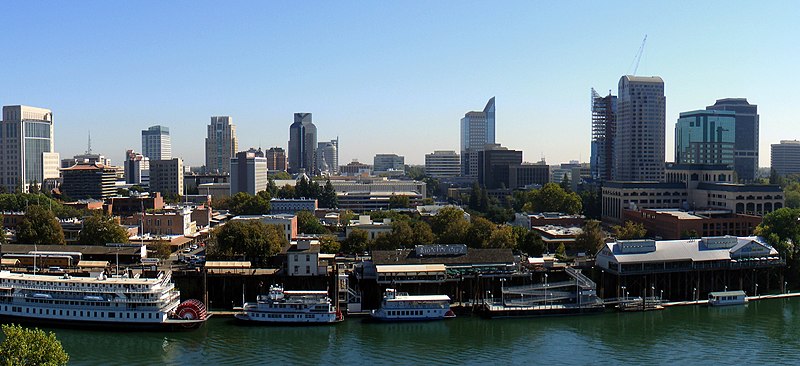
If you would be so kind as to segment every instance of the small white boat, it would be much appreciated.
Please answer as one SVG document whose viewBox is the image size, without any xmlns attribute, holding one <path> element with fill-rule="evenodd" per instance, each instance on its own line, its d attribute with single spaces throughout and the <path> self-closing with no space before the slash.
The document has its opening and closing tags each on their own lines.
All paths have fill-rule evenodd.
<svg viewBox="0 0 800 366">
<path fill-rule="evenodd" d="M 326 291 L 285 291 L 282 286 L 272 284 L 268 295 L 259 295 L 255 303 L 249 302 L 244 304 L 242 313 L 236 314 L 235 317 L 240 320 L 255 323 L 311 324 L 327 324 L 339 322 L 343 320 L 342 312 L 338 311 Z"/>
<path fill-rule="evenodd" d="M 447 318 L 453 318 L 457 315 L 450 309 L 450 298 L 445 295 L 412 295 L 389 288 L 384 293 L 380 308 L 371 312 L 372 319 L 383 321 L 416 321 L 439 320 Z"/>
<path fill-rule="evenodd" d="M 709 305 L 714 306 L 741 305 L 746 304 L 748 301 L 746 295 L 744 291 L 739 290 L 737 291 L 729 291 L 713 292 L 709 293 L 708 302 Z"/>
</svg>

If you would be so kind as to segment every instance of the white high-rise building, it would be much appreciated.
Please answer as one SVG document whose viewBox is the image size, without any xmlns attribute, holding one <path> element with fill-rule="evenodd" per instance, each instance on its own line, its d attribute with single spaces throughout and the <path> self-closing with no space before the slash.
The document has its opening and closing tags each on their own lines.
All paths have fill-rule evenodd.
<svg viewBox="0 0 800 366">
<path fill-rule="evenodd" d="M 157 125 L 149 127 L 147 130 L 141 130 L 142 138 L 142 154 L 151 160 L 168 160 L 172 159 L 171 142 L 169 128 L 163 126 Z"/>
<path fill-rule="evenodd" d="M 124 168 L 125 182 L 129 184 L 135 184 L 144 187 L 149 187 L 149 173 L 150 169 L 149 158 L 139 153 L 137 153 L 132 150 L 126 150 L 126 158 L 124 164 Z"/>
<path fill-rule="evenodd" d="M 664 95 L 664 81 L 658 76 L 646 77 L 626 75 L 620 78 L 617 105 L 617 116 L 615 142 L 615 163 L 613 175 L 615 181 L 663 181 L 665 174 L 665 157 L 666 99 Z"/>
<path fill-rule="evenodd" d="M 487 103 L 483 111 L 475 111 L 467 112 L 461 120 L 460 132 L 461 150 L 461 174 L 464 176 L 478 178 L 478 156 L 480 151 L 483 151 L 486 144 L 495 144 L 495 99 L 493 96 Z"/>
<path fill-rule="evenodd" d="M 317 170 L 321 173 L 329 175 L 337 175 L 339 171 L 338 156 L 338 138 L 330 141 L 318 142 L 316 153 L 316 158 Z"/>
<path fill-rule="evenodd" d="M 54 154 L 54 133 L 52 112 L 48 109 L 19 105 L 3 107 L 3 118 L 0 124 L 0 183 L 7 191 L 12 192 L 18 187 L 26 191 L 31 183 L 35 182 L 42 183 L 44 179 L 58 177 L 58 164 L 53 164 L 54 161 L 58 161 L 58 156 Z"/>
<path fill-rule="evenodd" d="M 234 157 L 230 159 L 230 170 L 231 174 L 230 189 L 230 195 L 232 196 L 240 192 L 245 192 L 254 195 L 267 189 L 268 183 L 268 175 L 267 160 L 262 153 L 258 154 L 251 149 L 251 151 L 238 152 Z"/>
<path fill-rule="evenodd" d="M 238 140 L 236 137 L 236 127 L 232 122 L 232 118 L 228 116 L 215 116 L 211 118 L 211 122 L 208 126 L 208 132 L 206 140 L 205 159 L 206 172 L 213 173 L 230 173 L 230 160 L 238 150 Z"/>
<path fill-rule="evenodd" d="M 425 155 L 425 174 L 431 177 L 435 178 L 458 177 L 461 172 L 460 156 L 454 151 L 434 151 L 434 153 Z"/>
</svg>

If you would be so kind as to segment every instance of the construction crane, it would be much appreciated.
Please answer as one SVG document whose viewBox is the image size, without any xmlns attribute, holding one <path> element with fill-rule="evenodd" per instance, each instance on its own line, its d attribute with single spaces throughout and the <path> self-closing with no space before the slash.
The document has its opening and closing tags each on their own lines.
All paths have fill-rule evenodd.
<svg viewBox="0 0 800 366">
<path fill-rule="evenodd" d="M 634 66 L 632 75 L 636 75 L 641 57 L 644 49 L 647 38 L 647 37 L 646 33 L 645 35 L 633 63 Z"/>
</svg>

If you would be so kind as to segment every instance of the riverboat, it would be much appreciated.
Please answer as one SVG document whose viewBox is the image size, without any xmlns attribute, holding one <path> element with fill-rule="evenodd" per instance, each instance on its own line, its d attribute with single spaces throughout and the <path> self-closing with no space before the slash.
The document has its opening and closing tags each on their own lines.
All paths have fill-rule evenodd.
<svg viewBox="0 0 800 366">
<path fill-rule="evenodd" d="M 714 306 L 742 305 L 747 303 L 748 300 L 744 291 L 738 290 L 740 291 L 733 291 L 711 292 L 709 293 L 708 302 L 709 305 Z"/>
<path fill-rule="evenodd" d="M 450 309 L 450 298 L 445 295 L 412 295 L 389 288 L 384 293 L 380 308 L 371 312 L 372 319 L 382 321 L 418 321 L 439 320 L 456 317 L 455 313 Z"/>
<path fill-rule="evenodd" d="M 281 285 L 271 285 L 268 295 L 259 295 L 255 302 L 245 303 L 241 313 L 234 315 L 238 320 L 249 322 L 267 324 L 271 323 L 286 324 L 330 324 L 339 322 L 343 320 L 342 313 L 336 309 L 326 291 L 285 291 Z"/>
<path fill-rule="evenodd" d="M 210 317 L 203 303 L 194 299 L 180 303 L 180 293 L 171 281 L 171 273 L 160 272 L 156 278 L 108 277 L 103 273 L 90 277 L 75 277 L 65 274 L 60 276 L 14 273 L 7 271 L 0 271 L 0 318 L 18 322 L 108 328 L 124 328 L 189 329 L 199 327 Z"/>
</svg>

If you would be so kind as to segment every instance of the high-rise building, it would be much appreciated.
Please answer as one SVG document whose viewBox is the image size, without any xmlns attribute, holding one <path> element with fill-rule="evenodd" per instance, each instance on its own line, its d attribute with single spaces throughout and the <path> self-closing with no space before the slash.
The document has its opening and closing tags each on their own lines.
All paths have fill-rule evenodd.
<svg viewBox="0 0 800 366">
<path fill-rule="evenodd" d="M 461 120 L 460 129 L 460 136 L 462 175 L 468 177 L 478 178 L 478 152 L 483 150 L 485 145 L 495 143 L 495 98 L 491 97 L 482 111 L 475 111 L 467 112 Z"/>
<path fill-rule="evenodd" d="M 19 187 L 26 192 L 29 185 L 35 181 L 40 183 L 49 178 L 59 178 L 58 170 L 53 170 L 51 164 L 45 164 L 45 161 L 51 162 L 56 155 L 54 155 L 54 133 L 52 112 L 48 109 L 19 105 L 3 106 L 3 117 L 0 123 L 0 185 L 4 186 L 7 191 L 12 192 Z"/>
<path fill-rule="evenodd" d="M 425 154 L 425 172 L 429 177 L 440 179 L 438 178 L 458 177 L 461 172 L 461 164 L 459 155 L 454 151 L 442 151 L 438 150 L 430 154 Z"/>
<path fill-rule="evenodd" d="M 163 196 L 172 195 L 184 195 L 183 189 L 184 179 L 184 171 L 182 158 L 175 158 L 168 160 L 150 160 L 150 181 L 149 192 L 161 192 Z"/>
<path fill-rule="evenodd" d="M 727 98 L 723 99 L 718 99 L 714 105 L 706 107 L 707 110 L 723 110 L 735 112 L 735 131 L 734 158 L 734 170 L 739 180 L 745 182 L 751 182 L 755 180 L 759 164 L 759 125 L 760 123 L 756 105 L 748 103 L 746 98 Z"/>
<path fill-rule="evenodd" d="M 111 159 L 106 157 L 101 154 L 95 154 L 88 151 L 83 154 L 78 154 L 73 156 L 73 158 L 69 158 L 61 159 L 61 168 L 66 168 L 70 167 L 79 163 L 91 163 L 89 164 L 98 163 L 107 166 L 111 166 Z"/>
<path fill-rule="evenodd" d="M 510 181 L 510 174 L 511 166 L 522 165 L 523 157 L 523 152 L 509 149 L 498 144 L 487 144 L 484 149 L 479 152 L 478 157 L 479 166 L 478 171 L 478 183 L 482 186 L 488 189 L 493 189 L 510 188 L 512 185 Z"/>
<path fill-rule="evenodd" d="M 312 121 L 312 113 L 294 113 L 294 121 L 291 125 L 289 131 L 288 156 L 289 172 L 293 174 L 303 172 L 314 174 L 315 162 L 317 143 L 317 130 Z"/>
<path fill-rule="evenodd" d="M 125 182 L 128 184 L 134 184 L 143 187 L 149 187 L 149 175 L 150 169 L 149 158 L 139 153 L 137 153 L 133 150 L 126 150 L 126 158 L 124 164 L 124 170 Z"/>
<path fill-rule="evenodd" d="M 777 173 L 784 176 L 790 174 L 796 174 L 800 173 L 800 141 L 794 140 L 781 140 L 779 144 L 771 144 L 771 169 Z"/>
<path fill-rule="evenodd" d="M 675 164 L 724 164 L 733 167 L 734 161 L 735 126 L 735 113 L 731 111 L 701 110 L 680 113 L 675 129 Z"/>
<path fill-rule="evenodd" d="M 105 199 L 114 196 L 116 193 L 115 183 L 116 177 L 116 168 L 98 163 L 81 162 L 68 168 L 62 169 L 63 181 L 61 188 L 62 194 L 74 199 Z"/>
<path fill-rule="evenodd" d="M 376 174 L 380 172 L 393 171 L 405 171 L 404 156 L 400 156 L 396 154 L 376 154 L 374 158 L 373 169 Z"/>
<path fill-rule="evenodd" d="M 230 160 L 238 150 L 238 140 L 236 136 L 236 127 L 232 122 L 232 118 L 228 116 L 212 116 L 208 129 L 207 137 L 205 141 L 205 160 L 206 172 L 211 173 L 230 173 Z"/>
<path fill-rule="evenodd" d="M 549 182 L 550 174 L 548 165 L 544 164 L 536 164 L 524 163 L 522 164 L 509 165 L 509 184 L 508 188 L 513 189 L 521 189 L 533 186 L 543 186 Z"/>
<path fill-rule="evenodd" d="M 230 161 L 231 167 L 231 175 L 230 194 L 232 196 L 240 192 L 245 192 L 254 195 L 259 192 L 267 189 L 268 181 L 267 170 L 267 159 L 252 151 L 238 152 Z"/>
<path fill-rule="evenodd" d="M 591 154 L 590 166 L 592 178 L 596 180 L 605 181 L 611 180 L 613 175 L 614 159 L 614 140 L 616 132 L 617 97 L 609 93 L 606 97 L 601 97 L 593 88 L 591 91 L 592 131 Z"/>
<path fill-rule="evenodd" d="M 666 100 L 664 93 L 664 81 L 658 76 L 647 77 L 626 75 L 622 77 L 619 82 L 617 123 L 614 144 L 615 163 L 613 180 L 622 181 L 663 181 L 665 172 L 665 123 Z"/>
<path fill-rule="evenodd" d="M 267 167 L 269 171 L 287 171 L 287 158 L 286 153 L 284 149 L 280 147 L 273 147 L 266 150 L 265 156 L 267 160 Z"/>
<path fill-rule="evenodd" d="M 330 175 L 337 175 L 339 171 L 338 158 L 338 146 L 339 142 L 338 138 L 330 141 L 319 142 L 317 146 L 316 159 L 317 171 Z"/>
<path fill-rule="evenodd" d="M 169 128 L 163 126 L 158 125 L 149 127 L 147 130 L 141 130 L 142 140 L 142 154 L 146 157 L 152 160 L 168 160 L 172 159 L 171 142 Z"/>
</svg>

